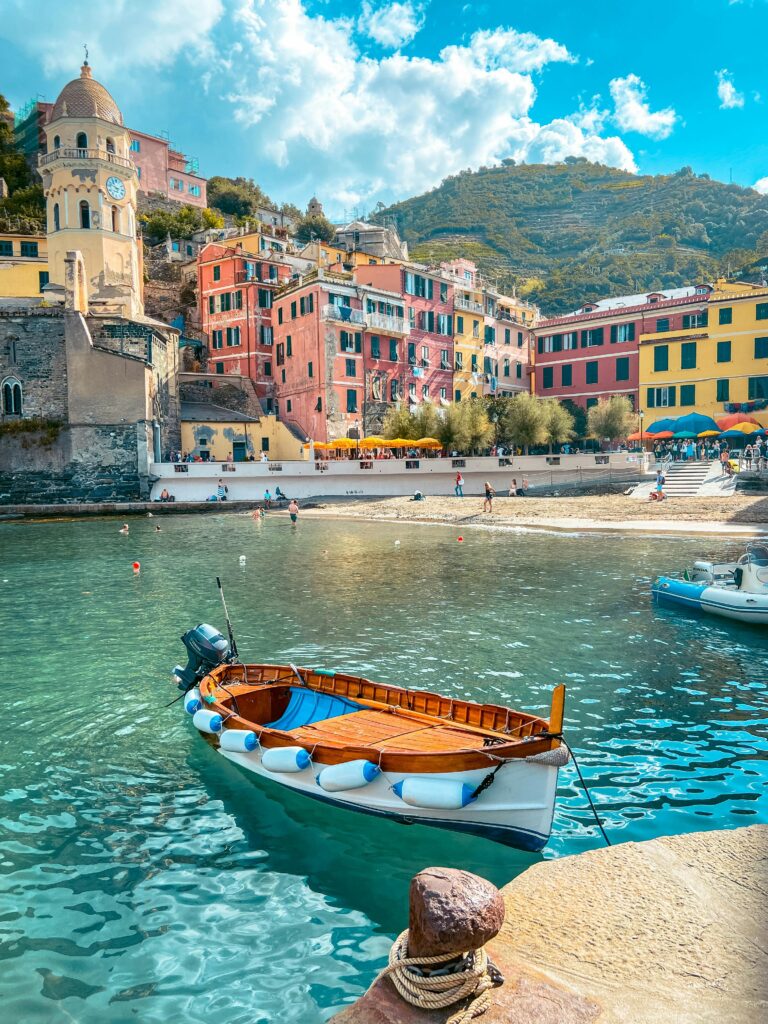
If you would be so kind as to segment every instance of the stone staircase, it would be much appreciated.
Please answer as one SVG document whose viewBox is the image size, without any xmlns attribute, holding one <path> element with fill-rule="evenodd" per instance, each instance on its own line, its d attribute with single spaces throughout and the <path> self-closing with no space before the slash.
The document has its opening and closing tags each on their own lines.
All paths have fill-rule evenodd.
<svg viewBox="0 0 768 1024">
<path fill-rule="evenodd" d="M 666 464 L 664 468 L 665 481 L 664 492 L 668 497 L 688 497 L 697 495 L 702 485 L 709 475 L 712 465 L 709 461 L 695 462 L 674 462 Z"/>
</svg>

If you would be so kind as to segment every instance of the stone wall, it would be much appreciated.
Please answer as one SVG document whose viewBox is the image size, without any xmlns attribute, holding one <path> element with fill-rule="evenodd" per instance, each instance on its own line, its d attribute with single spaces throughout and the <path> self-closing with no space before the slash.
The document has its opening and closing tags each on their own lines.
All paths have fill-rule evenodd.
<svg viewBox="0 0 768 1024">
<path fill-rule="evenodd" d="M 67 418 L 67 375 L 63 312 L 58 309 L 18 309 L 0 310 L 0 381 L 12 375 L 22 383 L 24 411 L 26 417 L 42 418 L 64 422 Z"/>
</svg>

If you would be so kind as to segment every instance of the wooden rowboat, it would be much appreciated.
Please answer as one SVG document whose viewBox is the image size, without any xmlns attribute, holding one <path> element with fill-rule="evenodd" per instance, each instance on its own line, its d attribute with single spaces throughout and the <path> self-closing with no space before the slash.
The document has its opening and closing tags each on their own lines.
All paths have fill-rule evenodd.
<svg viewBox="0 0 768 1024">
<path fill-rule="evenodd" d="M 559 768 L 569 759 L 561 740 L 565 686 L 554 688 L 549 719 L 498 705 L 477 703 L 370 681 L 363 677 L 302 667 L 224 662 L 214 667 L 205 666 L 196 686 L 187 684 L 183 702 L 197 729 L 224 757 L 248 771 L 313 798 L 353 810 L 484 836 L 508 845 L 531 850 L 540 850 L 550 837 Z"/>
</svg>

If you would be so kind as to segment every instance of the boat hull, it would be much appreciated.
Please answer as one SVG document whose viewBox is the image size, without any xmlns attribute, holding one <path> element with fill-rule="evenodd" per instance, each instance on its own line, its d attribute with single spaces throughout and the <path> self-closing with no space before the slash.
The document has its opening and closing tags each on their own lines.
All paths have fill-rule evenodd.
<svg viewBox="0 0 768 1024">
<path fill-rule="evenodd" d="M 732 588 L 718 587 L 660 576 L 652 588 L 653 597 L 659 602 L 717 615 L 733 620 L 752 624 L 763 625 L 768 624 L 768 595 L 754 594 Z"/>
<path fill-rule="evenodd" d="M 219 753 L 234 764 L 257 777 L 333 806 L 387 818 L 406 824 L 419 824 L 478 835 L 511 847 L 537 852 L 545 846 L 551 833 L 557 785 L 558 767 L 521 759 L 507 763 L 496 773 L 493 783 L 467 806 L 454 810 L 419 807 L 407 804 L 395 794 L 393 786 L 407 778 L 431 778 L 425 775 L 417 776 L 386 772 L 363 788 L 332 793 L 325 792 L 315 780 L 323 766 L 315 763 L 298 773 L 279 773 L 267 771 L 262 765 L 260 750 L 244 753 L 219 749 Z M 487 769 L 443 774 L 439 777 L 477 787 L 489 773 Z"/>
</svg>

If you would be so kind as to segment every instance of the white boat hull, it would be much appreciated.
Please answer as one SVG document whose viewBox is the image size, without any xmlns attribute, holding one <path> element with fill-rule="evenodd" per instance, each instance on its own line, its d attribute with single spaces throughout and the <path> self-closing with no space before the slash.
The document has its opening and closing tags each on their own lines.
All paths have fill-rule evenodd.
<svg viewBox="0 0 768 1024">
<path fill-rule="evenodd" d="M 762 625 L 768 624 L 768 594 L 758 594 L 721 586 L 707 586 L 700 583 L 685 581 L 661 576 L 651 589 L 657 600 L 698 610 L 741 622 Z"/>
<path fill-rule="evenodd" d="M 537 851 L 545 846 L 551 833 L 559 767 L 526 759 L 509 760 L 496 774 L 493 783 L 467 806 L 453 810 L 418 807 L 405 803 L 391 788 L 406 778 L 435 778 L 429 776 L 386 772 L 362 788 L 332 793 L 324 792 L 315 779 L 324 765 L 314 763 L 302 771 L 293 773 L 268 772 L 261 763 L 261 750 L 238 752 L 219 749 L 219 753 L 233 763 L 258 776 L 314 799 L 351 810 L 387 817 L 406 823 L 416 823 L 475 834 L 521 849 Z M 463 782 L 475 788 L 485 779 L 494 764 L 489 763 L 489 768 L 457 773 L 444 773 L 439 778 Z"/>
</svg>

